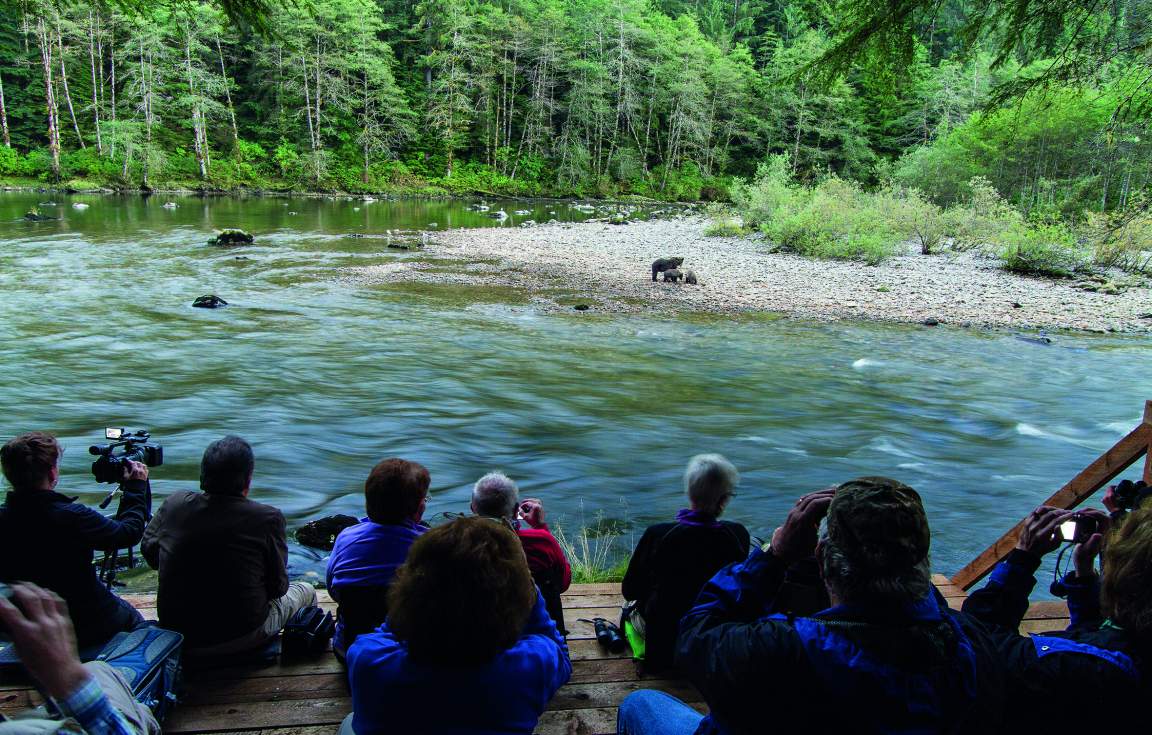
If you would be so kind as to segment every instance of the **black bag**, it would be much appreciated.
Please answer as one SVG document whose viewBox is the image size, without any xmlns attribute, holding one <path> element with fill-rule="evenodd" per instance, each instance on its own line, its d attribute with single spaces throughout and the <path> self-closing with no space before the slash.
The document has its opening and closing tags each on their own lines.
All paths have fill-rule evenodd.
<svg viewBox="0 0 1152 735">
<path fill-rule="evenodd" d="M 334 617 L 317 606 L 310 606 L 299 611 L 290 618 L 283 631 L 282 648 L 282 656 L 295 656 L 320 653 L 326 651 L 335 629 Z"/>
<path fill-rule="evenodd" d="M 103 648 L 96 660 L 105 662 L 121 675 L 129 684 L 137 701 L 149 707 L 158 721 L 162 723 L 167 713 L 176 702 L 181 672 L 180 655 L 183 637 L 180 633 L 156 627 L 144 627 L 133 631 L 117 633 Z"/>
</svg>

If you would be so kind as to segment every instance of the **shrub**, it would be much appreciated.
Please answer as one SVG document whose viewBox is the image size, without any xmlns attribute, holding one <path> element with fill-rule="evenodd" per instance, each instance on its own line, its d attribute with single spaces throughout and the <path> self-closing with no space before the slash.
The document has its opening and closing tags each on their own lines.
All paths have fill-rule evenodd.
<svg viewBox="0 0 1152 735">
<path fill-rule="evenodd" d="M 704 231 L 704 235 L 710 237 L 733 237 L 742 235 L 744 231 L 743 225 L 738 216 L 730 210 L 715 206 L 710 206 L 708 212 L 710 220 Z"/>
<path fill-rule="evenodd" d="M 863 192 L 858 185 L 833 176 L 822 181 L 814 189 L 797 189 L 776 207 L 771 217 L 762 227 L 767 236 L 785 250 L 815 257 L 841 259 L 858 259 L 874 265 L 895 254 L 901 236 L 889 218 L 890 213 L 877 206 L 884 199 Z"/>
<path fill-rule="evenodd" d="M 1137 272 L 1152 273 L 1152 217 L 1148 205 L 1140 200 L 1133 209 L 1125 212 L 1105 214 L 1088 212 L 1081 233 L 1092 249 L 1092 260 L 1095 266 L 1106 268 L 1114 267 Z"/>
<path fill-rule="evenodd" d="M 756 175 L 751 182 L 735 184 L 732 188 L 732 198 L 738 210 L 742 215 L 745 226 L 752 228 L 760 227 L 772 219 L 778 208 L 790 202 L 796 191 L 790 172 L 790 161 L 788 155 L 776 155 L 758 166 Z"/>
<path fill-rule="evenodd" d="M 0 148 L 0 175 L 20 175 L 22 172 L 22 160 L 20 154 L 12 148 L 4 146 Z"/>
<path fill-rule="evenodd" d="M 1021 223 L 1006 231 L 1001 238 L 1000 256 L 1003 268 L 1017 273 L 1058 277 L 1068 277 L 1084 264 L 1084 254 L 1073 232 L 1065 225 L 1060 223 L 1033 225 Z"/>
<path fill-rule="evenodd" d="M 945 234 L 945 223 L 943 212 L 917 189 L 886 189 L 877 194 L 879 200 L 875 203 L 893 226 L 894 230 L 914 238 L 919 244 L 921 254 L 928 255 L 937 252 Z"/>
<path fill-rule="evenodd" d="M 964 203 L 954 205 L 944 212 L 943 226 L 954 237 L 953 248 L 960 250 L 993 246 L 1001 242 L 1010 231 L 1020 228 L 1024 223 L 1024 217 L 1002 197 L 988 179 L 977 176 L 968 181 L 970 195 Z"/>
</svg>

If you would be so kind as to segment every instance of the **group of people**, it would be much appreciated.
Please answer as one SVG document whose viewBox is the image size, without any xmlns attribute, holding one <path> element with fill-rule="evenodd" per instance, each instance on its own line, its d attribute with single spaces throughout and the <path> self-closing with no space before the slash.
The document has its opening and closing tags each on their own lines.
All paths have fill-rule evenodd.
<svg viewBox="0 0 1152 735">
<path fill-rule="evenodd" d="M 628 600 L 622 622 L 645 669 L 687 677 L 708 705 L 708 715 L 662 692 L 639 690 L 619 707 L 619 733 L 657 735 L 765 732 L 981 733 L 1022 728 L 1100 728 L 1125 721 L 1148 689 L 1152 657 L 1152 507 L 1111 514 L 1040 507 L 1026 520 L 1016 547 L 959 611 L 950 608 L 929 577 L 931 532 L 917 491 L 889 478 L 866 477 L 802 496 L 766 544 L 756 546 L 744 526 L 720 519 L 740 484 L 737 470 L 720 455 L 698 455 L 689 462 L 684 479 L 688 505 L 672 521 L 648 527 L 632 555 L 621 590 Z M 338 535 L 327 569 L 327 586 L 339 606 L 334 651 L 347 668 L 353 706 L 342 735 L 375 735 L 387 732 L 529 733 L 571 671 L 561 599 L 572 573 L 537 498 L 521 498 L 515 482 L 499 472 L 483 476 L 472 489 L 471 514 L 431 528 L 423 522 L 431 478 L 427 468 L 404 459 L 387 459 L 374 466 L 365 483 L 366 518 Z M 97 681 L 107 689 L 106 672 L 84 671 L 75 653 L 46 655 L 24 636 L 39 626 L 60 628 L 66 602 L 82 657 L 114 632 L 143 624 L 137 612 L 96 581 L 92 549 L 122 548 L 142 539 L 142 555 L 159 572 L 158 623 L 183 633 L 189 658 L 228 657 L 264 647 L 293 613 L 316 602 L 311 585 L 287 580 L 284 515 L 248 498 L 255 463 L 250 445 L 234 436 L 210 444 L 201 463 L 201 492 L 174 493 L 146 520 L 147 467 L 128 465 L 120 511 L 110 519 L 56 492 L 60 446 L 46 433 L 15 438 L 0 450 L 3 471 L 12 489 L 0 511 L 0 580 L 36 583 L 15 587 L 16 607 L 0 597 L 0 619 L 16 642 L 70 675 L 66 680 L 29 661 L 31 674 L 51 678 L 62 702 Z M 1072 624 L 1066 630 L 1027 637 L 1018 633 L 1042 557 L 1062 546 L 1061 525 L 1076 517 L 1092 530 L 1072 546 L 1072 569 L 1053 587 L 1067 595 Z M 91 732 L 144 732 L 148 729 L 108 730 L 107 722 L 135 723 L 129 713 L 95 723 Z"/>
</svg>

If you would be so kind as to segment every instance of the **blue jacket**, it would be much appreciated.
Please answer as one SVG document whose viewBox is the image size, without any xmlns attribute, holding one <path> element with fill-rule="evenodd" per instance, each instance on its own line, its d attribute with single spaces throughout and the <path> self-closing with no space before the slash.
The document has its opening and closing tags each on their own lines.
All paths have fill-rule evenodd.
<svg viewBox="0 0 1152 735">
<path fill-rule="evenodd" d="M 147 522 L 148 486 L 146 481 L 133 480 L 125 482 L 117 516 L 110 518 L 59 493 L 50 491 L 9 491 L 5 504 L 0 509 L 0 582 L 29 581 L 56 592 L 67 602 L 81 648 L 100 645 L 125 627 L 124 604 L 98 580 L 93 564 L 95 550 L 126 549 L 140 542 Z"/>
<path fill-rule="evenodd" d="M 360 636 L 347 652 L 354 713 L 353 726 L 356 735 L 382 735 L 386 733 L 420 733 L 424 735 L 506 735 L 516 733 L 530 735 L 555 692 L 570 679 L 571 669 L 567 646 L 547 611 L 543 599 L 539 596 L 519 641 L 485 665 L 454 668 L 421 664 L 410 659 L 406 644 L 396 639 L 386 624 L 373 633 Z"/>
<path fill-rule="evenodd" d="M 978 623 L 948 609 L 936 592 L 912 605 L 883 608 L 843 605 L 804 618 L 769 613 L 788 566 L 770 554 L 757 549 L 747 561 L 726 567 L 705 586 L 693 609 L 681 620 L 677 664 L 694 683 L 711 708 L 696 733 L 761 733 L 767 731 L 817 733 L 981 733 L 997 731 L 1003 708 L 1003 675 L 990 641 Z"/>
<path fill-rule="evenodd" d="M 964 604 L 964 611 L 984 622 L 996 637 L 998 652 L 1007 665 L 1009 704 L 1006 714 L 1006 730 L 1082 732 L 1117 732 L 1129 729 L 1132 707 L 1151 692 L 1147 674 L 1152 658 L 1149 644 L 1105 621 L 1100 608 L 1099 576 L 1084 581 L 1068 575 L 1057 586 L 1067 593 L 1071 622 L 1065 631 L 1056 630 L 1025 636 L 1017 631 L 1029 606 L 1029 599 L 1042 558 L 1028 552 L 1015 550 L 995 568 L 983 588 L 971 594 Z"/>
<path fill-rule="evenodd" d="M 374 611 L 350 609 L 368 606 L 359 596 L 342 595 L 349 587 L 372 591 L 373 596 L 378 597 L 380 613 L 371 626 L 372 630 L 383 622 L 386 609 L 383 597 L 399 566 L 403 564 L 410 548 L 417 538 L 427 530 L 426 526 L 410 522 L 393 525 L 378 524 L 365 517 L 359 524 L 344 529 L 337 537 L 328 563 L 326 579 L 328 588 L 334 600 L 340 603 L 333 642 L 337 650 L 342 651 L 348 647 L 344 644 L 346 618 L 358 619 L 364 615 L 373 615 Z"/>
</svg>

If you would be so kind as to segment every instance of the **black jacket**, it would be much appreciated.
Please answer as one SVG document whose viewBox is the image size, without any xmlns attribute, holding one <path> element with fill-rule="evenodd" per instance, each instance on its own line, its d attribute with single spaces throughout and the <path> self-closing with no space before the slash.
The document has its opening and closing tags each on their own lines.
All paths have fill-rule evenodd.
<svg viewBox="0 0 1152 735">
<path fill-rule="evenodd" d="M 67 602 L 81 648 L 101 644 L 124 627 L 123 603 L 98 580 L 93 564 L 95 550 L 127 549 L 140 541 L 147 521 L 148 485 L 146 481 L 133 480 L 123 484 L 124 491 L 116 518 L 110 518 L 59 493 L 51 491 L 13 491 L 8 493 L 5 504 L 0 507 L 0 581 L 29 581 L 56 592 Z"/>
<path fill-rule="evenodd" d="M 1026 637 L 1018 633 L 1042 559 L 1028 552 L 1015 549 L 993 572 L 985 586 L 966 599 L 963 611 L 985 622 L 997 637 L 999 650 L 1009 672 L 1009 705 L 1006 715 L 1006 728 L 1018 731 L 1113 732 L 1125 731 L 1141 694 L 1148 694 L 1149 647 L 1124 631 L 1104 622 L 1100 609 L 1098 576 L 1083 582 L 1069 576 L 1062 581 L 1067 593 L 1071 622 L 1067 630 L 1038 633 Z"/>
<path fill-rule="evenodd" d="M 886 608 L 844 605 L 804 617 L 770 614 L 788 566 L 770 554 L 756 549 L 746 562 L 725 568 L 706 584 L 696 604 L 681 621 L 676 665 L 697 686 L 711 710 L 696 733 L 752 734 L 768 732 L 857 734 L 904 733 L 995 733 L 1003 714 L 1004 673 L 991 638 L 978 621 L 949 609 L 936 591 L 914 605 Z"/>
<path fill-rule="evenodd" d="M 749 532 L 740 524 L 724 521 L 718 527 L 673 523 L 656 524 L 646 529 L 631 558 L 622 585 L 623 596 L 628 600 L 635 600 L 646 625 L 645 646 L 646 650 L 645 661 L 649 670 L 672 666 L 679 620 L 692 606 L 703 585 L 718 571 L 729 564 L 747 558 L 750 544 Z"/>
<path fill-rule="evenodd" d="M 288 590 L 286 529 L 285 518 L 277 508 L 241 497 L 188 491 L 169 495 L 149 525 L 140 549 L 149 565 L 159 570 L 158 614 L 161 625 L 184 634 L 187 648 L 200 648 L 227 642 L 253 632 L 264 624 L 269 612 L 269 602 L 283 596 Z"/>
</svg>

